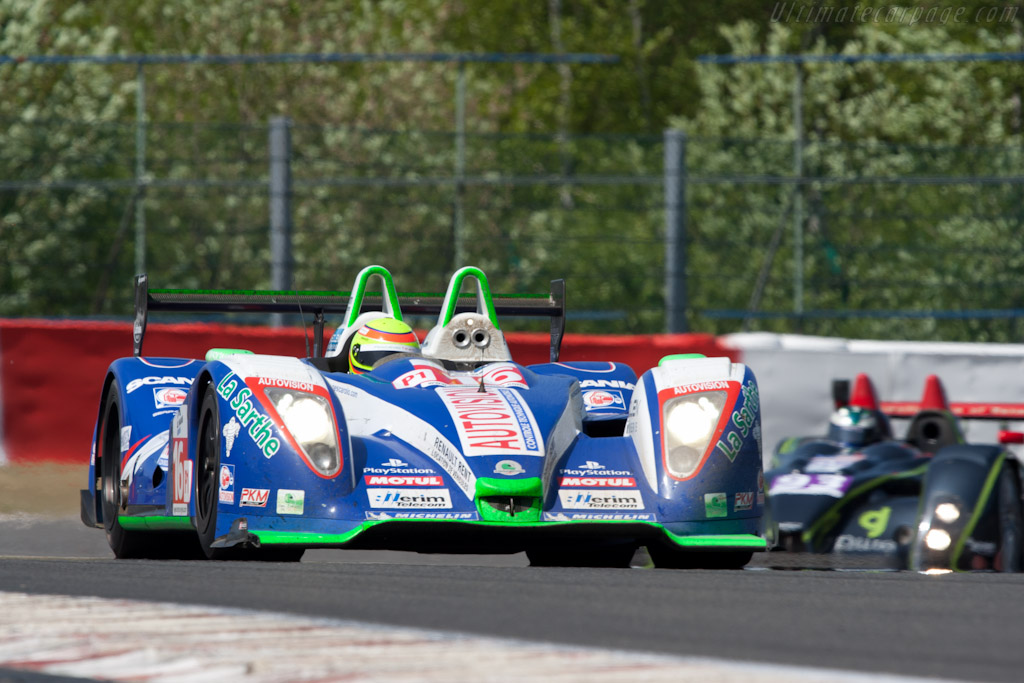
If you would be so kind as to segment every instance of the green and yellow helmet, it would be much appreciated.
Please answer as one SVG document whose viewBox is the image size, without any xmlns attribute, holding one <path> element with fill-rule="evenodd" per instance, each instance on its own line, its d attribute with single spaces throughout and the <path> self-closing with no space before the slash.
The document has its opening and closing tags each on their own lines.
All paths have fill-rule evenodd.
<svg viewBox="0 0 1024 683">
<path fill-rule="evenodd" d="M 370 371 L 381 359 L 394 354 L 419 354 L 421 349 L 415 333 L 406 323 L 393 318 L 383 317 L 371 321 L 362 326 L 352 338 L 349 355 L 350 371 L 355 374 L 362 374 Z"/>
</svg>

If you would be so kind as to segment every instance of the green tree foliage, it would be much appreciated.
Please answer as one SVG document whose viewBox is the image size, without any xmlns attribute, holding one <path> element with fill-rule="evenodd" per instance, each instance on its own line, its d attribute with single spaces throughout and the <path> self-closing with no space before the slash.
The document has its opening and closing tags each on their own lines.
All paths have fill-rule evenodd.
<svg viewBox="0 0 1024 683">
<path fill-rule="evenodd" d="M 455 237 L 463 239 L 466 262 L 485 267 L 496 290 L 535 292 L 556 277 L 568 277 L 572 309 L 613 314 L 614 320 L 575 321 L 573 330 L 660 331 L 663 325 L 662 131 L 673 125 L 688 131 L 689 281 L 693 328 L 729 332 L 741 322 L 702 315 L 711 309 L 793 310 L 793 66 L 779 65 L 704 66 L 694 60 L 705 53 L 836 54 L 1019 51 L 1021 22 L 975 17 L 985 2 L 960 2 L 971 22 L 776 21 L 781 3 L 740 0 L 719 3 L 648 0 L 218 0 L 120 0 L 0 0 L 0 55 L 193 55 L 351 53 L 598 53 L 618 56 L 616 65 L 465 64 L 466 101 L 465 179 L 456 179 L 456 65 L 422 61 L 145 66 L 145 189 L 135 185 L 137 72 L 134 64 L 0 64 L 4 95 L 0 106 L 0 251 L 0 315 L 126 315 L 134 262 L 136 205 L 144 206 L 147 266 L 157 287 L 269 287 L 267 124 L 276 115 L 291 119 L 295 287 L 345 289 L 359 268 L 375 261 L 389 266 L 405 290 L 440 290 L 455 264 Z M 809 64 L 804 75 L 805 309 L 1007 308 L 1020 305 L 1019 252 L 1019 184 L 928 184 L 923 180 L 944 176 L 1020 176 L 1022 71 L 1011 63 Z M 804 331 L 865 336 L 1016 338 L 1003 322 L 804 320 Z M 793 320 L 754 321 L 753 326 L 793 330 Z M 873 0 L 834 7 L 885 8 Z M 910 177 L 909 185 L 882 181 Z"/>
<path fill-rule="evenodd" d="M 1020 68 L 1016 63 L 878 62 L 803 64 L 803 166 L 804 310 L 911 311 L 1020 308 L 1022 290 L 1009 274 L 1021 264 L 1019 183 L 998 180 L 1021 176 Z M 794 187 L 794 164 L 794 88 L 796 65 L 751 63 L 699 68 L 703 105 L 695 116 L 673 119 L 694 137 L 689 160 L 694 173 L 722 179 L 694 186 L 691 207 L 692 266 L 696 275 L 694 309 L 743 309 L 759 296 L 762 311 L 794 311 Z M 961 41 L 956 31 L 939 24 L 895 31 L 889 25 L 866 23 L 846 35 L 840 55 L 1017 52 L 1022 48 L 1019 34 L 977 31 Z M 1018 333 L 1003 320 L 943 321 L 926 317 L 885 320 L 856 317 L 805 321 L 813 331 L 859 337 L 1009 339 Z M 750 21 L 722 28 L 734 54 L 787 54 L 795 33 L 788 25 L 772 24 L 767 32 Z M 821 35 L 809 48 L 810 54 L 835 54 Z M 762 324 L 769 329 L 791 330 L 792 320 Z M 763 176 L 764 182 L 737 183 L 735 176 Z M 776 232 L 784 236 L 776 253 L 769 247 Z M 707 320 L 705 326 L 722 328 L 732 323 Z M 762 290 L 756 277 L 763 267 L 767 276 Z"/>
</svg>

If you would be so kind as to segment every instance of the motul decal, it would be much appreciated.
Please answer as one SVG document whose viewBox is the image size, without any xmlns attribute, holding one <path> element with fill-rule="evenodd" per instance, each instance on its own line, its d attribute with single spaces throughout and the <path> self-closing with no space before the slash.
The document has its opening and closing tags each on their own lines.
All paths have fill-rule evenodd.
<svg viewBox="0 0 1024 683">
<path fill-rule="evenodd" d="M 559 485 L 565 487 L 611 487 L 632 488 L 636 488 L 636 480 L 632 477 L 562 477 L 559 482 Z"/>
<path fill-rule="evenodd" d="M 405 476 L 389 475 L 365 475 L 364 478 L 367 485 L 382 486 L 444 486 L 443 478 L 439 476 Z"/>
</svg>

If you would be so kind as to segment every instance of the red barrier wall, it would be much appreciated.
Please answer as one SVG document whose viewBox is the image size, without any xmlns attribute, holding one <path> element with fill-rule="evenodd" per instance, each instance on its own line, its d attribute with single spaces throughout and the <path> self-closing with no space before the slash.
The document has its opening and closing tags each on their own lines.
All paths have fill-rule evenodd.
<svg viewBox="0 0 1024 683">
<path fill-rule="evenodd" d="M 130 323 L 72 321 L 0 320 L 0 436 L 8 461 L 18 463 L 49 461 L 87 464 L 104 375 L 111 361 L 132 354 L 132 328 Z M 301 329 L 230 326 L 217 324 L 149 324 L 143 349 L 146 356 L 203 357 L 208 349 L 216 347 L 246 348 L 257 353 L 304 356 L 305 350 Z M 697 352 L 710 356 L 736 356 L 711 335 L 596 336 L 568 334 L 563 340 L 561 360 L 613 360 L 631 365 L 639 374 L 669 353 Z M 505 336 L 515 359 L 523 364 L 546 362 L 549 358 L 549 335 L 541 333 L 509 333 Z"/>
</svg>

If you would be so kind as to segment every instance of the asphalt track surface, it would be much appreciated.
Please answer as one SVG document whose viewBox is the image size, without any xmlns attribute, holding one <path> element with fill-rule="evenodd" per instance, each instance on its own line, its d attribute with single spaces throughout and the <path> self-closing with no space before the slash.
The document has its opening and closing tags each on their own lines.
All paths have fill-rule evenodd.
<svg viewBox="0 0 1024 683">
<path fill-rule="evenodd" d="M 8 518 L 0 519 L 0 591 L 149 600 L 251 609 L 586 646 L 964 680 L 1018 681 L 1024 677 L 1024 575 L 980 574 L 927 576 L 909 572 L 748 570 L 719 572 L 646 569 L 529 568 L 524 556 L 456 556 L 354 551 L 314 551 L 297 564 L 219 562 L 115 561 L 100 530 L 89 530 L 73 519 Z"/>
</svg>

